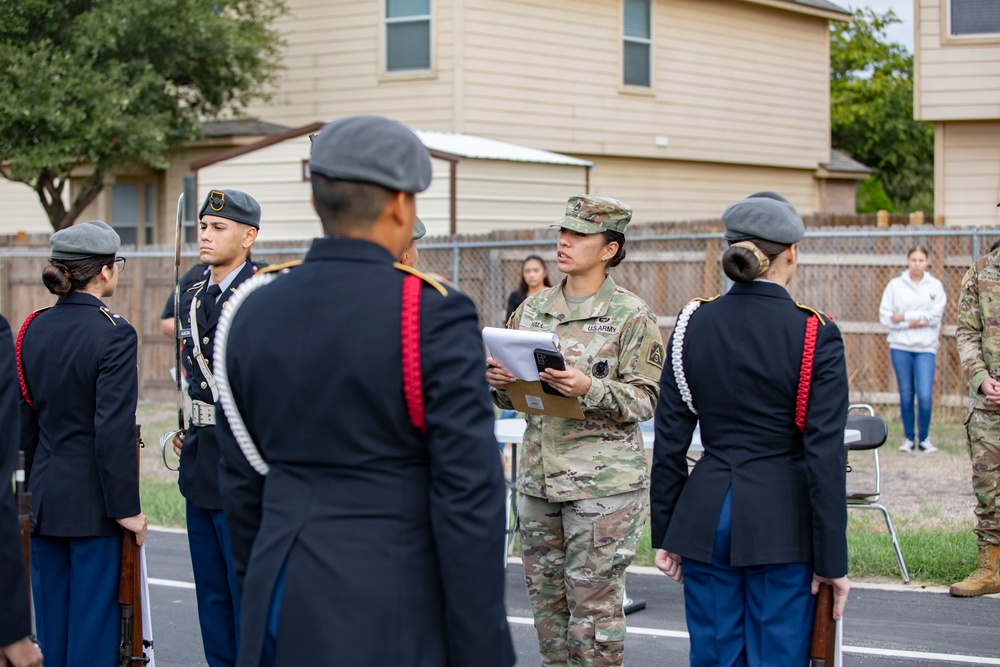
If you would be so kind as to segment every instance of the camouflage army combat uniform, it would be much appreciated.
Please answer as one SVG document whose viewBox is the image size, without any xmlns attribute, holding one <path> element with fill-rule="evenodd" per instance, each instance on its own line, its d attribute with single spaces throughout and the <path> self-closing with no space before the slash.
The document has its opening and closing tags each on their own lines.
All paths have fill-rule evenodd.
<svg viewBox="0 0 1000 667">
<path fill-rule="evenodd" d="M 984 394 L 978 389 L 987 378 L 1000 379 L 1000 269 L 1000 251 L 995 251 L 976 262 L 969 270 L 962 283 L 958 311 L 957 341 L 960 359 L 969 380 L 970 408 L 966 422 L 974 491 L 977 499 L 976 514 L 977 518 L 978 568 L 966 580 L 951 586 L 951 594 L 965 597 L 1000 592 L 1000 575 L 997 570 L 1000 557 L 1000 449 L 1000 406 L 987 403 Z"/>
<path fill-rule="evenodd" d="M 649 476 L 638 423 L 653 417 L 664 352 L 655 316 L 642 300 L 607 277 L 597 293 L 581 303 L 564 293 L 565 281 L 526 300 L 511 317 L 507 327 L 557 333 L 566 363 L 591 377 L 592 388 L 580 399 L 584 420 L 528 414 L 518 470 L 520 531 L 525 577 L 544 665 L 621 665 L 626 624 L 622 608 L 625 568 L 631 563 L 647 512 Z M 506 392 L 494 393 L 496 405 L 512 408 Z"/>
</svg>

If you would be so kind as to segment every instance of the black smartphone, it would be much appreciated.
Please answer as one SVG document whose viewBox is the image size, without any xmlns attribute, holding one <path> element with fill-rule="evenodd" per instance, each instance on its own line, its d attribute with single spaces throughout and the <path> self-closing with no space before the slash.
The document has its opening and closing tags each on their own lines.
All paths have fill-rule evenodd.
<svg viewBox="0 0 1000 667">
<path fill-rule="evenodd" d="M 534 356 L 536 367 L 539 371 L 547 369 L 565 370 L 565 365 L 561 354 L 554 350 L 549 350 L 537 347 L 534 351 Z M 564 396 L 561 392 L 547 384 L 544 380 L 540 380 L 543 391 L 549 395 Z"/>
</svg>

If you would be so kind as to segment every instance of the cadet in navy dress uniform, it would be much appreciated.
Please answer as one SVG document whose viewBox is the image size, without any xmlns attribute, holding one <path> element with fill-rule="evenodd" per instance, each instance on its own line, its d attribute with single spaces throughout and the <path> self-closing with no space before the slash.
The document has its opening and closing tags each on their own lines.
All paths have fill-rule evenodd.
<svg viewBox="0 0 1000 667">
<path fill-rule="evenodd" d="M 29 461 L 27 474 L 35 523 L 32 541 L 33 590 L 38 634 L 47 665 L 88 667 L 116 664 L 119 639 L 118 588 L 123 527 L 136 532 L 139 545 L 145 540 L 146 520 L 140 509 L 135 415 L 137 402 L 137 335 L 130 323 L 107 308 L 100 299 L 113 295 L 125 258 L 115 258 L 121 242 L 117 233 L 102 221 L 90 221 L 57 232 L 51 236 L 51 260 L 41 276 L 46 287 L 59 297 L 53 307 L 36 312 L 25 322 L 18 337 L 19 369 L 21 376 L 21 445 Z"/>
<path fill-rule="evenodd" d="M 683 581 L 692 665 L 806 666 L 816 589 L 820 580 L 834 584 L 835 617 L 840 618 L 849 588 L 847 573 L 844 430 L 849 399 L 843 347 L 839 329 L 828 316 L 793 301 L 786 288 L 795 273 L 804 224 L 792 205 L 778 194 L 764 191 L 732 205 L 723 216 L 729 247 L 722 257 L 723 269 L 736 283 L 724 297 L 694 300 L 682 311 L 667 348 L 671 363 L 665 364 L 655 419 L 656 434 L 651 489 L 651 537 L 658 567 L 675 580 Z M 686 452 L 699 419 L 704 453 L 689 475 Z M 806 349 L 814 349 L 810 374 Z"/>
<path fill-rule="evenodd" d="M 431 183 L 431 159 L 410 129 L 378 116 L 351 116 L 327 124 L 315 140 L 310 161 L 313 196 L 325 237 L 314 241 L 302 264 L 250 294 L 233 317 L 225 361 L 236 409 L 270 469 L 265 479 L 252 469 L 229 433 L 219 441 L 223 456 L 222 484 L 236 565 L 242 581 L 241 667 L 317 664 L 478 667 L 503 667 L 515 663 L 505 612 L 503 554 L 504 495 L 501 465 L 496 453 L 489 393 L 481 372 L 485 361 L 474 304 L 467 296 L 395 261 L 411 241 L 415 217 L 415 195 Z M 419 365 L 407 371 L 416 382 L 404 384 L 402 330 L 417 349 Z M 420 318 L 403 328 L 403 283 L 420 304 L 405 311 Z M 234 421 L 227 404 L 226 431 Z M 403 386 L 412 390 L 408 409 Z"/>
<path fill-rule="evenodd" d="M 182 357 L 184 366 L 189 369 L 188 394 L 192 401 L 191 416 L 187 432 L 174 437 L 174 449 L 180 458 L 179 487 L 186 500 L 187 528 L 203 644 L 209 667 L 231 667 L 236 665 L 239 627 L 239 602 L 218 478 L 219 456 L 215 426 L 219 415 L 216 411 L 217 390 L 212 368 L 214 341 L 219 317 L 236 288 L 254 275 L 259 268 L 247 258 L 260 226 L 261 210 L 256 200 L 244 192 L 233 190 L 211 190 L 200 210 L 199 262 L 210 267 L 209 274 L 181 294 L 180 304 L 183 344 Z"/>
<path fill-rule="evenodd" d="M 0 665 L 6 660 L 15 667 L 41 667 L 42 655 L 30 638 L 31 631 L 29 594 L 19 533 L 16 501 L 13 488 L 10 482 L 18 458 L 20 425 L 18 380 L 12 334 L 7 319 L 0 315 L 0 478 L 4 483 L 0 484 L 0 582 L 4 582 L 0 594 Z"/>
</svg>

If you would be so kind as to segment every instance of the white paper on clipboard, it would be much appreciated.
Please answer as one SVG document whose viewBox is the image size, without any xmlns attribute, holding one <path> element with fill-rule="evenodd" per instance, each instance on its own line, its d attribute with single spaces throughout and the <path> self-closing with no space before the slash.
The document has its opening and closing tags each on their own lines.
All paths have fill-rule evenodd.
<svg viewBox="0 0 1000 667">
<path fill-rule="evenodd" d="M 482 330 L 482 336 L 491 357 L 500 361 L 504 368 L 513 372 L 517 379 L 529 381 L 540 380 L 533 353 L 536 348 L 560 350 L 559 340 L 555 333 L 487 327 Z"/>
</svg>

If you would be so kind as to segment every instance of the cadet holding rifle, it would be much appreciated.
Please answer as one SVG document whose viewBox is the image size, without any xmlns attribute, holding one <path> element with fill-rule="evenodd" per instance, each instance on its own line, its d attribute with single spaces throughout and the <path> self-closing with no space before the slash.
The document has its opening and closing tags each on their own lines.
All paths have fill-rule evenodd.
<svg viewBox="0 0 1000 667">
<path fill-rule="evenodd" d="M 47 289 L 59 297 L 54 305 L 31 314 L 21 327 L 16 346 L 21 395 L 21 443 L 28 460 L 27 478 L 36 524 L 32 538 L 32 573 L 38 635 L 48 666 L 87 667 L 117 664 L 119 642 L 118 588 L 123 528 L 133 531 L 139 545 L 144 539 L 148 523 L 140 510 L 135 415 L 137 399 L 137 339 L 135 330 L 124 318 L 111 312 L 100 299 L 113 295 L 126 260 L 115 255 L 121 243 L 117 233 L 102 221 L 89 221 L 57 232 L 51 236 L 51 258 L 41 277 Z"/>
<path fill-rule="evenodd" d="M 774 192 L 760 192 L 734 204 L 722 215 L 729 247 L 722 256 L 723 270 L 735 283 L 726 296 L 692 300 L 680 313 L 667 349 L 669 358 L 661 377 L 651 488 L 651 539 L 658 569 L 683 584 L 693 667 L 732 665 L 787 667 L 808 664 L 816 593 L 823 582 L 833 585 L 833 617 L 840 620 L 850 586 L 847 574 L 844 429 L 849 401 L 843 341 L 837 326 L 827 315 L 793 301 L 786 288 L 796 273 L 803 222 L 789 201 Z M 686 454 L 699 421 L 704 452 L 689 475 Z"/>
<path fill-rule="evenodd" d="M 206 659 L 210 667 L 232 667 L 236 665 L 239 640 L 240 608 L 218 476 L 220 458 L 215 427 L 221 417 L 216 406 L 218 395 L 213 369 L 215 337 L 220 316 L 238 287 L 254 275 L 259 267 L 248 258 L 261 222 L 261 208 L 252 196 L 237 190 L 210 190 L 200 210 L 199 261 L 211 269 L 180 295 L 180 335 L 183 343 L 182 364 L 189 372 L 188 392 L 192 405 L 188 430 L 173 439 L 174 452 L 180 457 L 179 488 L 186 500 L 186 523 L 197 597 L 199 620 Z"/>
</svg>

